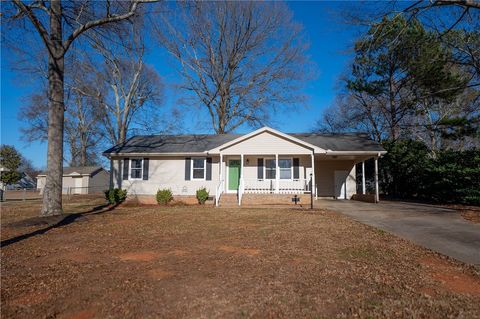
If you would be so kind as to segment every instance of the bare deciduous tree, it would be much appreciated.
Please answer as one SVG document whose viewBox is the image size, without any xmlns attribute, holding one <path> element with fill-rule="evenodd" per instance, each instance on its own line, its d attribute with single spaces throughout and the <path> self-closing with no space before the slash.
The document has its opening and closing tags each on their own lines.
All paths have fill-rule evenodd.
<svg viewBox="0 0 480 319">
<path fill-rule="evenodd" d="M 97 101 L 101 115 L 103 128 L 108 139 L 114 144 L 123 143 L 126 139 L 129 130 L 143 118 L 142 114 L 148 114 L 149 121 L 142 122 L 140 126 L 146 131 L 159 130 L 161 125 L 158 120 L 159 108 L 163 95 L 163 85 L 155 69 L 144 62 L 145 47 L 142 37 L 139 33 L 129 43 L 123 43 L 121 47 L 112 48 L 97 38 L 92 39 L 92 45 L 94 49 L 100 56 L 100 62 L 90 61 L 90 65 L 86 68 L 93 76 L 92 80 L 97 88 L 96 94 L 92 95 Z"/>
<path fill-rule="evenodd" d="M 65 56 L 74 42 L 85 32 L 131 18 L 136 14 L 140 3 L 154 0 L 135 0 L 122 2 L 118 1 L 97 2 L 93 1 L 63 1 L 57 0 L 25 2 L 18 0 L 13 0 L 13 6 L 18 10 L 6 18 L 11 21 L 15 21 L 27 19 L 33 26 L 35 31 L 41 39 L 48 53 L 48 95 L 49 99 L 48 116 L 48 139 L 47 178 L 43 197 L 42 216 L 62 214 L 63 143 L 64 123 L 64 86 Z"/>
<path fill-rule="evenodd" d="M 189 2 L 177 6 L 175 14 L 159 16 L 162 26 L 157 32 L 160 41 L 179 63 L 179 71 L 184 81 L 181 87 L 188 92 L 187 102 L 194 105 L 205 107 L 208 112 L 213 130 L 219 134 L 228 133 L 245 124 L 253 126 L 260 125 L 268 121 L 271 111 L 286 105 L 301 105 L 305 98 L 299 90 L 310 74 L 310 65 L 305 53 L 307 47 L 302 36 L 301 27 L 292 20 L 292 14 L 284 3 L 259 2 L 220 1 L 218 2 Z"/>
</svg>

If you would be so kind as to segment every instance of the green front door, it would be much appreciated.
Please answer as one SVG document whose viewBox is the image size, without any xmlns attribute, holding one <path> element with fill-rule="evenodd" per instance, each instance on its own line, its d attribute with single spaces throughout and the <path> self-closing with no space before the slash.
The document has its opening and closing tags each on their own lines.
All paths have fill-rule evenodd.
<svg viewBox="0 0 480 319">
<path fill-rule="evenodd" d="M 240 175 L 240 160 L 229 160 L 228 179 L 228 190 L 238 190 Z"/>
</svg>

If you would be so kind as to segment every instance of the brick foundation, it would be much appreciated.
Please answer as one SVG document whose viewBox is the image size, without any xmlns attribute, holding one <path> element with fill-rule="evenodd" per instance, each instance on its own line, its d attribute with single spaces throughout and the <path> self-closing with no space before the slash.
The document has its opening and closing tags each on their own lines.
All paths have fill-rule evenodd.
<svg viewBox="0 0 480 319">
<path fill-rule="evenodd" d="M 261 206 L 266 205 L 264 206 L 279 205 L 283 206 L 286 205 L 291 206 L 295 206 L 295 203 L 291 201 L 295 194 L 247 194 L 249 193 L 243 195 L 242 200 L 242 206 Z M 301 200 L 297 203 L 297 207 L 299 205 L 305 206 L 310 205 L 311 197 L 310 199 L 310 194 L 297 194 L 297 197 Z"/>
<path fill-rule="evenodd" d="M 352 200 L 363 201 L 363 202 L 376 203 L 375 194 L 353 194 L 352 196 Z"/>
</svg>

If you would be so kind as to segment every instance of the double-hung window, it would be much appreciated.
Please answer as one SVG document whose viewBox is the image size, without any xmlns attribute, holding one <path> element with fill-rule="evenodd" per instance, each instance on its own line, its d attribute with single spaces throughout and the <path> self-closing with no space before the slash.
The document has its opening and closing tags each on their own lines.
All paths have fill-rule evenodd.
<svg viewBox="0 0 480 319">
<path fill-rule="evenodd" d="M 203 180 L 206 178 L 205 159 L 206 158 L 192 158 L 192 175 L 191 175 L 193 180 Z"/>
<path fill-rule="evenodd" d="M 130 179 L 142 179 L 143 173 L 143 159 L 141 158 L 132 158 L 130 161 L 130 174 L 129 172 Z"/>
<path fill-rule="evenodd" d="M 265 159 L 265 179 L 276 179 L 276 163 L 275 159 Z"/>
<path fill-rule="evenodd" d="M 279 169 L 280 179 L 292 179 L 292 159 L 279 159 Z"/>
</svg>

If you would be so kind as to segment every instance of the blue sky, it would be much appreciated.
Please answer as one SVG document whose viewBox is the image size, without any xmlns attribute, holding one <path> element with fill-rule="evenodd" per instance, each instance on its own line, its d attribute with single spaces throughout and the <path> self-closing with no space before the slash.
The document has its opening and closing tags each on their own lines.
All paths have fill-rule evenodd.
<svg viewBox="0 0 480 319">
<path fill-rule="evenodd" d="M 303 24 L 306 35 L 310 43 L 309 54 L 318 67 L 318 76 L 308 83 L 304 93 L 309 96 L 308 106 L 295 112 L 279 112 L 271 116 L 275 123 L 274 127 L 285 132 L 302 132 L 312 130 L 321 113 L 322 109 L 331 105 L 338 90 L 338 79 L 345 70 L 352 57 L 350 50 L 359 30 L 350 25 L 344 24 L 342 14 L 350 5 L 346 2 L 289 2 L 288 4 L 293 11 L 295 20 Z M 23 125 L 17 114 L 26 97 L 34 87 L 33 83 L 26 80 L 24 74 L 19 75 L 12 70 L 7 58 L 9 53 L 2 45 L 1 74 L 1 143 L 13 145 L 39 168 L 46 167 L 46 143 L 28 143 L 22 140 L 20 129 Z M 155 67 L 166 83 L 166 95 L 165 108 L 172 107 L 176 101 L 175 97 L 178 92 L 174 92 L 171 86 L 178 82 L 177 75 L 163 55 L 153 49 L 147 61 Z M 198 125 L 198 116 L 191 116 L 192 112 L 185 112 L 184 126 L 181 131 L 185 132 L 212 133 Z M 238 132 L 249 131 L 245 128 Z"/>
</svg>

